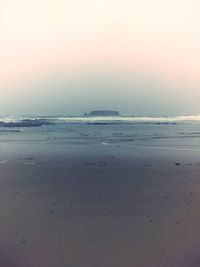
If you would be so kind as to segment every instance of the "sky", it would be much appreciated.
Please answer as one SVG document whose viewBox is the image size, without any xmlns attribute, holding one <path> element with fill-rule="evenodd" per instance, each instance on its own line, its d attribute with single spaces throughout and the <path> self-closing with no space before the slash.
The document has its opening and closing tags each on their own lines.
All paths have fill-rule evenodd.
<svg viewBox="0 0 200 267">
<path fill-rule="evenodd" d="M 125 114 L 160 115 L 200 113 L 200 106 L 198 102 L 200 95 L 200 2 L 196 0 L 100 0 L 0 0 L 0 114 L 81 114 L 92 109 L 116 109 Z"/>
</svg>

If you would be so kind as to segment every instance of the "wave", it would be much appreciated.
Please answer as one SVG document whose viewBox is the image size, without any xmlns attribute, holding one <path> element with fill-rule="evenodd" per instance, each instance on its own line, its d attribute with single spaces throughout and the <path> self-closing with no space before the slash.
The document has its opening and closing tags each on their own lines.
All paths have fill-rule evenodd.
<svg viewBox="0 0 200 267">
<path fill-rule="evenodd" d="M 8 121 L 0 121 L 0 127 L 11 127 L 9 128 L 18 127 L 40 127 L 40 126 L 52 124 L 53 123 L 49 121 L 44 119 L 20 119 L 22 120 Z"/>
<path fill-rule="evenodd" d="M 39 127 L 44 125 L 63 124 L 81 124 L 97 125 L 120 124 L 146 124 L 169 125 L 174 125 L 182 123 L 200 123 L 200 115 L 193 115 L 191 116 L 161 116 L 157 117 L 139 116 L 108 116 L 104 117 L 99 116 L 95 117 L 79 116 L 63 116 L 58 117 L 54 116 L 44 117 L 34 117 L 4 116 L 0 116 L 0 127 Z"/>
<path fill-rule="evenodd" d="M 97 124 L 99 123 L 104 124 L 125 123 L 143 123 L 164 124 L 175 124 L 183 122 L 200 122 L 200 115 L 196 115 L 192 116 L 161 116 L 157 117 L 153 116 L 109 116 L 85 117 L 60 117 L 56 118 L 57 120 L 61 122 L 72 123 L 84 123 Z"/>
</svg>

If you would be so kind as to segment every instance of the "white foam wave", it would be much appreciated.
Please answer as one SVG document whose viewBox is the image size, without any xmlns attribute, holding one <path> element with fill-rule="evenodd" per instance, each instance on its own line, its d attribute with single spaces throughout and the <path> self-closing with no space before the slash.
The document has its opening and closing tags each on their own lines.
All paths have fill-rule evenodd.
<svg viewBox="0 0 200 267">
<path fill-rule="evenodd" d="M 62 117 L 38 117 L 40 116 L 35 117 L 15 116 L 0 116 L 0 123 L 6 124 L 13 123 L 19 123 L 28 120 L 43 120 L 56 123 L 89 123 L 93 124 L 97 123 L 103 123 L 107 124 L 116 123 L 153 123 L 157 124 L 162 123 L 171 123 L 194 122 L 200 122 L 200 115 L 187 115 L 185 116 L 153 116 L 155 117 L 147 116 L 99 116 L 95 117 L 79 116 L 74 117 L 70 116 Z"/>
<path fill-rule="evenodd" d="M 95 117 L 63 117 L 57 118 L 57 120 L 65 122 L 69 122 L 86 123 L 169 123 L 188 122 L 200 122 L 200 115 L 193 115 L 191 116 L 168 116 L 170 117 L 165 116 L 155 117 L 141 116 L 135 117 L 137 116 L 120 116 L 114 117 L 110 116 L 106 117 L 99 117 L 101 116 Z"/>
</svg>

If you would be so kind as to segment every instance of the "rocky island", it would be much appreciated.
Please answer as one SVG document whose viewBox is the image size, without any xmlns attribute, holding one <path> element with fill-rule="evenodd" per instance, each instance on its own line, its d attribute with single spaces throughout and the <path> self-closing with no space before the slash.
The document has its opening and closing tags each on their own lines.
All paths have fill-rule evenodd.
<svg viewBox="0 0 200 267">
<path fill-rule="evenodd" d="M 91 113 L 86 113 L 83 115 L 88 116 L 120 116 L 120 113 L 118 111 L 104 110 L 95 110 L 93 111 L 89 112 Z"/>
</svg>

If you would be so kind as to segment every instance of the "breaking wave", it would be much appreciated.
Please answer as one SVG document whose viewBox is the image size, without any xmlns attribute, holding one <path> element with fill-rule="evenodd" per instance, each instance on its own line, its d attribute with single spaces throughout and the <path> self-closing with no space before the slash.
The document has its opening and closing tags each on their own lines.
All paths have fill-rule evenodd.
<svg viewBox="0 0 200 267">
<path fill-rule="evenodd" d="M 195 123 L 200 123 L 200 115 L 193 115 L 191 116 L 161 116 L 157 117 L 137 116 L 108 116 L 104 117 L 98 116 L 97 117 L 83 116 L 82 117 L 74 116 L 46 117 L 35 117 L 3 116 L 0 117 L 0 127 L 38 127 L 46 125 L 61 124 L 70 124 L 74 123 L 81 124 L 79 123 L 86 124 L 102 125 L 109 124 L 148 124 L 167 125 L 169 124 L 174 125 L 182 123 L 186 123 L 190 122 Z"/>
</svg>

